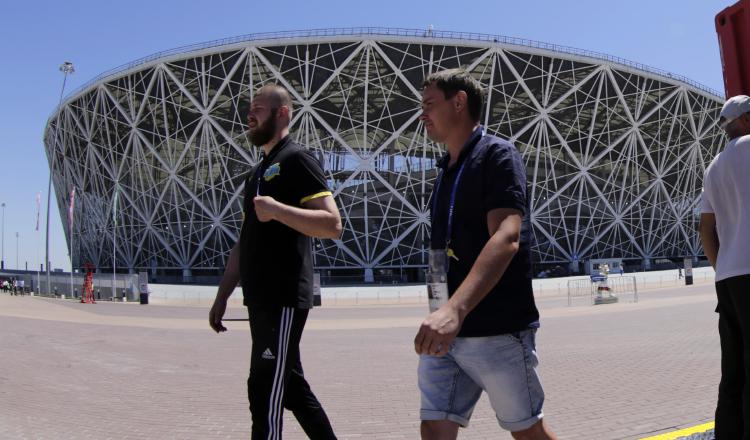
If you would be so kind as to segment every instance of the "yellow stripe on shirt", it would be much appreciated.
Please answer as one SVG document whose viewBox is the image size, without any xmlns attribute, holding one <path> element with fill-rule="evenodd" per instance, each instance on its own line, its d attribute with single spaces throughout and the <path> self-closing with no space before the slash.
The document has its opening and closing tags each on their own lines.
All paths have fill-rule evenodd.
<svg viewBox="0 0 750 440">
<path fill-rule="evenodd" d="M 311 200 L 322 197 L 328 196 L 332 196 L 332 193 L 329 191 L 323 191 L 325 192 L 321 192 L 310 195 L 301 199 L 300 204 L 303 204 Z"/>
</svg>

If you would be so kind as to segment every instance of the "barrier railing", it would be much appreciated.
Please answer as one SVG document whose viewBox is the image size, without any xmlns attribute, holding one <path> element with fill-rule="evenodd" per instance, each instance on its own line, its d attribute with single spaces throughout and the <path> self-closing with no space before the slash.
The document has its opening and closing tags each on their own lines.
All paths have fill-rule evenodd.
<svg viewBox="0 0 750 440">
<path fill-rule="evenodd" d="M 619 302 L 638 302 L 638 292 L 636 278 L 632 276 L 616 276 L 612 277 L 599 277 L 597 278 L 568 280 L 568 306 L 576 304 L 587 303 L 591 305 L 600 304 L 605 304 Z"/>
</svg>

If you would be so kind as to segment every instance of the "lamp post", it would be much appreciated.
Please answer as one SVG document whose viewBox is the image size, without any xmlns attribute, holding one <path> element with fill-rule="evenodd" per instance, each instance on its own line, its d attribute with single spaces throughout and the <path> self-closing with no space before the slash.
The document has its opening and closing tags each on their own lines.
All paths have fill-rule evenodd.
<svg viewBox="0 0 750 440">
<path fill-rule="evenodd" d="M 18 256 L 19 250 L 19 232 L 17 232 L 15 233 L 17 245 L 16 248 L 16 270 L 20 270 L 19 263 L 19 254 Z"/>
<path fill-rule="evenodd" d="M 4 226 L 5 208 L 6 204 L 4 202 L 0 205 L 2 208 L 2 255 L 0 259 L 0 269 L 5 269 L 4 264 Z"/>
<path fill-rule="evenodd" d="M 51 294 L 51 289 L 49 259 L 49 231 L 50 207 L 52 184 L 52 178 L 54 171 L 54 149 L 56 145 L 52 144 L 52 150 L 49 154 L 50 166 L 50 172 L 48 184 L 47 204 L 46 223 L 46 242 L 45 261 L 47 284 L 47 295 Z M 66 61 L 59 67 L 59 71 L 63 72 L 64 76 L 59 99 L 58 107 L 58 111 L 61 111 L 61 106 L 67 78 L 68 74 L 76 72 L 73 65 L 70 61 Z M 56 144 L 60 123 L 60 114 L 58 114 L 58 119 L 53 140 Z"/>
</svg>

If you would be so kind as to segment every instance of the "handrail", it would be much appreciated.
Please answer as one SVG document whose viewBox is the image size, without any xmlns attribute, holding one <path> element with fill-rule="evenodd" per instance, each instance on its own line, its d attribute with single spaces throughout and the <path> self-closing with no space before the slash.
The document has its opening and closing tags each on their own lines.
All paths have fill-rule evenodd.
<svg viewBox="0 0 750 440">
<path fill-rule="evenodd" d="M 353 28 L 330 28 L 254 33 L 183 46 L 155 53 L 121 65 L 101 73 L 67 95 L 65 101 L 96 83 L 152 61 L 166 57 L 220 46 L 260 40 L 279 40 L 297 38 L 350 36 L 394 36 L 491 42 L 524 46 L 586 57 L 615 63 L 682 82 L 705 92 L 720 97 L 724 95 L 717 91 L 681 75 L 674 74 L 667 71 L 608 54 L 522 38 L 470 32 L 463 32 L 381 27 L 355 27 Z M 56 107 L 50 118 L 58 112 Z"/>
</svg>

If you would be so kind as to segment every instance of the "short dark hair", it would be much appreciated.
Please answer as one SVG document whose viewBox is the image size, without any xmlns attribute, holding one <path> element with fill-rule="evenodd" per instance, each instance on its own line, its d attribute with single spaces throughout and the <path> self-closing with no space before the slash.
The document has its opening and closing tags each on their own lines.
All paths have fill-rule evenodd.
<svg viewBox="0 0 750 440">
<path fill-rule="evenodd" d="M 264 95 L 268 97 L 271 102 L 272 108 L 277 109 L 284 105 L 288 107 L 290 118 L 293 110 L 293 102 L 287 90 L 283 87 L 277 84 L 268 84 L 263 86 L 256 91 L 256 95 Z"/>
<path fill-rule="evenodd" d="M 467 103 L 469 114 L 473 121 L 478 122 L 480 118 L 484 101 L 485 92 L 480 82 L 473 77 L 466 69 L 459 68 L 435 72 L 429 75 L 423 82 L 422 87 L 427 87 L 433 84 L 443 92 L 446 99 L 452 98 L 460 91 L 464 91 L 467 96 Z"/>
</svg>

